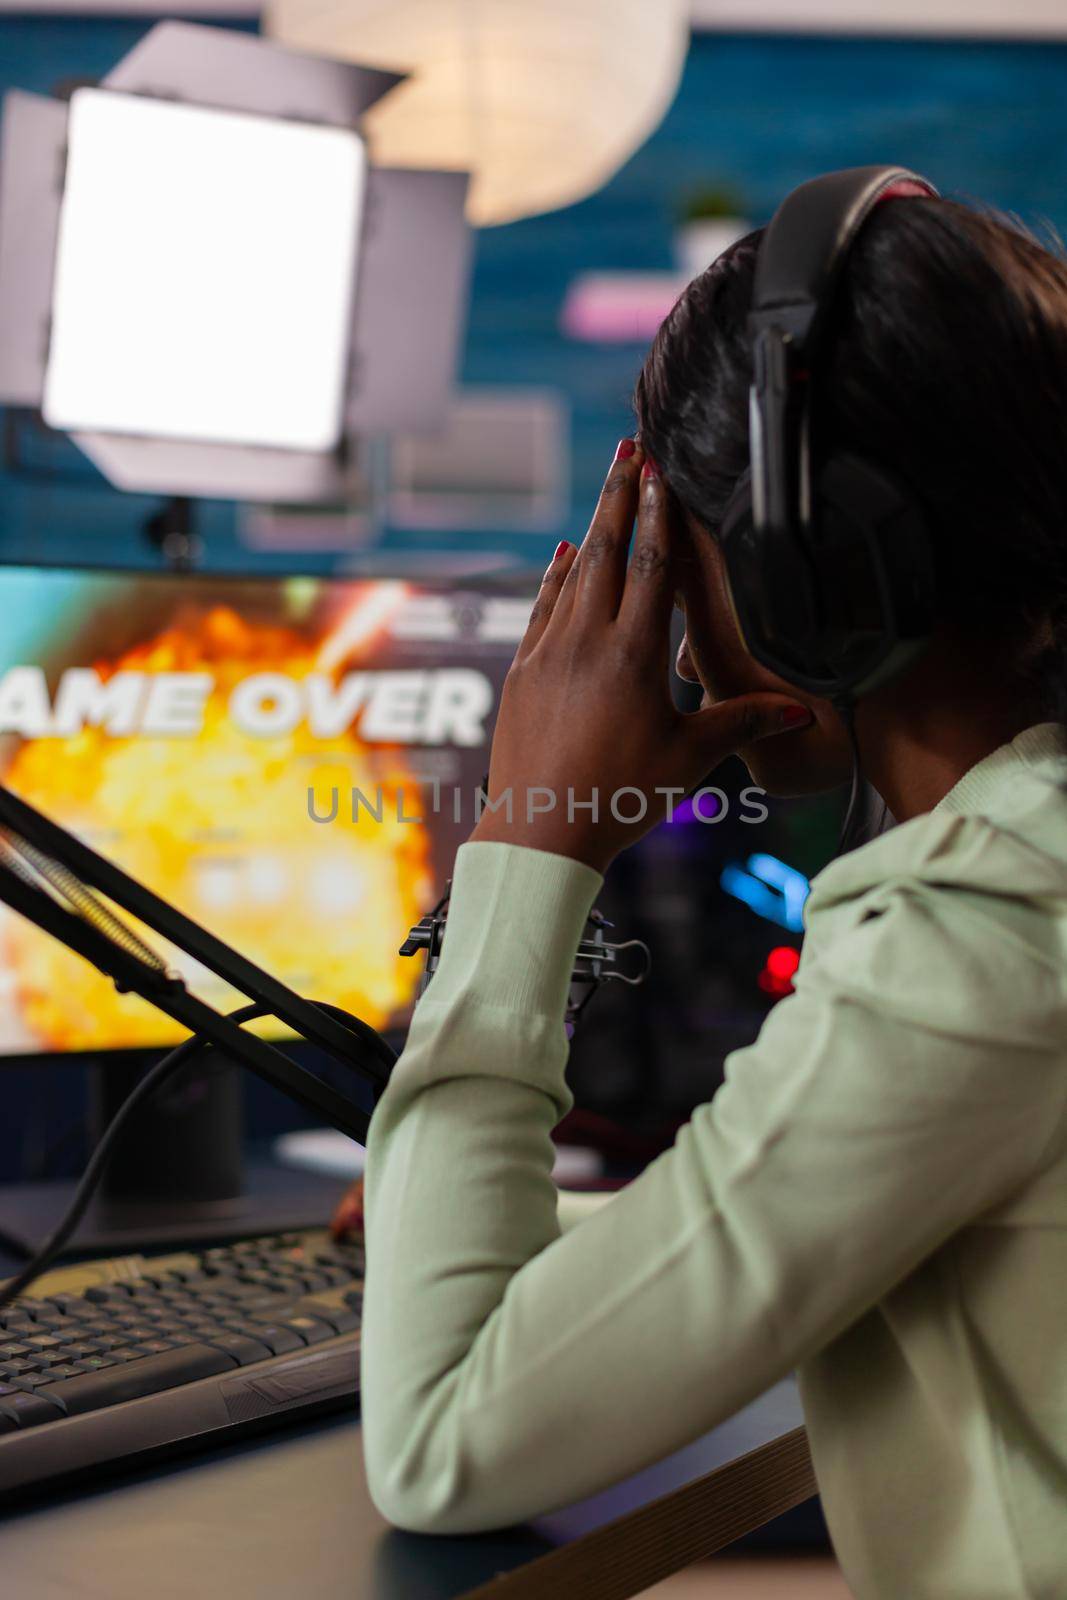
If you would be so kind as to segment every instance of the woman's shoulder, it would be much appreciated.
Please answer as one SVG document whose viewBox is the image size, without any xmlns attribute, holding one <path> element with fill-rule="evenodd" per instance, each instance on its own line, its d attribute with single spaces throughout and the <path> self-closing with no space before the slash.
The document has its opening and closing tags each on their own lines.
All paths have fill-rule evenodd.
<svg viewBox="0 0 1067 1600">
<path fill-rule="evenodd" d="M 884 1006 L 895 1003 L 930 1027 L 971 1027 L 980 1016 L 993 1035 L 1003 1026 L 1018 1045 L 1020 1023 L 1030 1045 L 1042 1047 L 1062 1038 L 1067 994 L 1067 797 L 1053 790 L 1054 815 L 1042 826 L 1032 813 L 1013 826 L 1017 819 L 936 811 L 911 820 L 828 866 L 815 881 L 804 913 L 807 932 L 802 968 L 805 978 Z"/>
<path fill-rule="evenodd" d="M 1067 791 L 1044 779 L 1028 782 L 1014 806 L 967 813 L 938 809 L 896 826 L 869 843 L 830 863 L 813 881 L 808 911 L 813 914 L 860 899 L 891 881 L 911 881 L 966 893 L 1032 901 L 1049 909 L 1061 898 L 1067 903 Z"/>
</svg>

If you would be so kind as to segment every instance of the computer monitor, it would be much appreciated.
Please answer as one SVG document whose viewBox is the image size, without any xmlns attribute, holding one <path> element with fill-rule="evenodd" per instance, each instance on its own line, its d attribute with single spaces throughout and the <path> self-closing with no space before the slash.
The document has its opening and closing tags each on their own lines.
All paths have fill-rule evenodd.
<svg viewBox="0 0 1067 1600">
<path fill-rule="evenodd" d="M 402 938 L 438 898 L 471 825 L 502 681 L 526 622 L 536 577 L 449 582 L 126 574 L 0 566 L 0 780 L 298 991 L 352 1011 L 401 1043 L 424 963 L 397 954 Z M 725 1054 L 754 1037 L 767 1010 L 790 987 L 808 879 L 833 853 L 842 799 L 778 800 L 755 791 L 739 761 L 709 777 L 710 793 L 619 857 L 598 900 L 620 938 L 643 937 L 652 949 L 652 974 L 639 994 L 617 985 L 589 1006 L 572 1051 L 572 1077 L 580 1102 L 638 1122 L 685 1112 L 712 1091 Z M 106 1053 L 167 1045 L 181 1031 L 136 997 L 118 994 L 96 971 L 7 910 L 0 907 L 0 1059 L 72 1052 Z M 240 1003 L 216 978 L 172 954 L 191 986 L 220 1009 Z"/>
<path fill-rule="evenodd" d="M 0 781 L 302 994 L 343 1007 L 387 1034 L 404 1029 L 423 963 L 397 954 L 406 932 L 435 901 L 473 819 L 500 687 L 529 612 L 530 585 L 436 585 L 403 581 L 125 574 L 7 566 L 0 573 Z M 135 996 L 119 994 L 98 972 L 5 908 L 0 908 L 0 1056 L 116 1051 L 166 1045 L 183 1032 Z M 212 1005 L 230 1010 L 241 998 L 150 933 L 148 939 Z"/>
</svg>

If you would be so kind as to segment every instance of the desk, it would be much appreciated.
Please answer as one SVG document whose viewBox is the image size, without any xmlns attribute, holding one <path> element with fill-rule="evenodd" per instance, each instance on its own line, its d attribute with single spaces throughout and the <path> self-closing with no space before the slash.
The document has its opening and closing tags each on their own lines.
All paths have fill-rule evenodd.
<svg viewBox="0 0 1067 1600">
<path fill-rule="evenodd" d="M 795 1386 L 781 1383 L 731 1421 L 644 1473 L 563 1511 L 503 1534 L 450 1538 L 405 1534 L 389 1528 L 369 1501 L 355 1417 L 334 1418 L 101 1485 L 13 1511 L 0 1520 L 0 1565 L 4 1593 L 25 1600 L 330 1600 L 623 1600 L 811 1497 L 815 1487 Z"/>
</svg>

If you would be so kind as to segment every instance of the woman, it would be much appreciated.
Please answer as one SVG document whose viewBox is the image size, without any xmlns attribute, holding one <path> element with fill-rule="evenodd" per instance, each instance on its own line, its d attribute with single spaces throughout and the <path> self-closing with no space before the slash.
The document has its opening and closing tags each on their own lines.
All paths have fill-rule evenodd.
<svg viewBox="0 0 1067 1600">
<path fill-rule="evenodd" d="M 1010 224 L 939 199 L 895 199 L 877 207 L 852 249 L 838 294 L 823 414 L 833 444 L 875 457 L 920 501 L 933 534 L 942 619 L 920 659 L 858 703 L 854 725 L 864 772 L 901 825 L 829 866 L 814 883 L 796 992 L 773 1009 L 756 1043 L 729 1059 L 725 1084 L 640 1179 L 573 1227 L 557 1213 L 549 1133 L 569 1106 L 561 1016 L 575 943 L 611 858 L 665 812 L 664 790 L 684 791 L 733 750 L 772 795 L 821 791 L 849 777 L 850 746 L 836 708 L 775 678 L 747 656 L 728 605 L 716 532 L 748 453 L 749 341 L 744 331 L 760 234 L 745 238 L 689 287 L 658 335 L 636 389 L 640 444 L 622 441 L 583 547 L 556 551 L 504 693 L 492 751 L 490 794 L 636 789 L 655 800 L 640 824 L 604 812 L 486 813 L 458 857 L 443 958 L 373 1122 L 368 1152 L 363 1394 L 365 1452 L 371 1488 L 381 1511 L 403 1527 L 455 1533 L 513 1522 L 595 1491 L 700 1436 L 796 1367 L 823 1501 L 839 1558 L 858 1600 L 970 1600 L 1067 1593 L 1067 767 L 1061 723 L 1067 566 L 1067 267 Z M 677 670 L 705 689 L 704 709 L 682 718 L 667 696 L 668 623 L 675 598 L 687 619 Z"/>
</svg>

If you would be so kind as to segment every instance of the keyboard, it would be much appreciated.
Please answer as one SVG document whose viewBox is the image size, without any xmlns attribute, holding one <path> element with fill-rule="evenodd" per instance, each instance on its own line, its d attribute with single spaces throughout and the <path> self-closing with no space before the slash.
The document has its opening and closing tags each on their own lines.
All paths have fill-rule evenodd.
<svg viewBox="0 0 1067 1600">
<path fill-rule="evenodd" d="M 236 1437 L 356 1403 L 364 1257 L 360 1243 L 334 1243 L 324 1231 L 262 1237 L 199 1252 L 95 1261 L 51 1271 L 33 1287 L 33 1294 L 0 1309 L 0 1494 L 27 1490 L 116 1466 L 227 1442 Z"/>
</svg>

